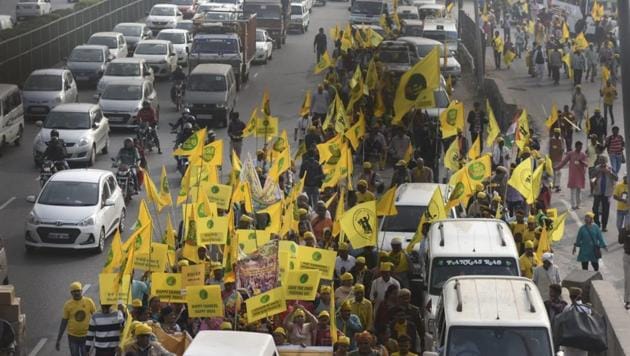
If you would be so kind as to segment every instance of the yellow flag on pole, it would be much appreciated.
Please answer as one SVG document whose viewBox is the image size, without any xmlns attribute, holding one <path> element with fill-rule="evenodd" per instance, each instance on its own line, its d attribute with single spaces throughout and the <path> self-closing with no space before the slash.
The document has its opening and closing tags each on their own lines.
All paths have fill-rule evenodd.
<svg viewBox="0 0 630 356">
<path fill-rule="evenodd" d="M 261 103 L 261 112 L 262 112 L 264 116 L 269 116 L 271 115 L 270 104 L 270 98 L 268 89 L 264 88 L 263 95 Z"/>
<path fill-rule="evenodd" d="M 500 128 L 497 122 L 492 108 L 488 100 L 486 100 L 486 109 L 488 116 L 488 125 L 486 143 L 486 147 L 492 147 L 495 141 L 499 136 L 501 132 Z"/>
<path fill-rule="evenodd" d="M 551 247 L 551 242 L 549 239 L 547 230 L 545 226 L 543 226 L 542 229 L 538 243 L 537 249 L 536 251 L 536 255 L 539 261 L 542 261 L 542 256 L 545 252 L 549 252 L 552 250 Z"/>
<path fill-rule="evenodd" d="M 332 61 L 327 51 L 320 56 L 320 60 L 319 61 L 316 65 L 314 70 L 314 74 L 318 74 L 330 67 L 332 67 Z"/>
<path fill-rule="evenodd" d="M 603 65 L 601 67 L 601 74 L 602 82 L 605 83 L 609 81 L 611 76 L 610 70 L 609 70 L 607 66 Z"/>
<path fill-rule="evenodd" d="M 117 229 L 112 240 L 111 246 L 108 254 L 106 262 L 103 268 L 102 273 L 113 273 L 115 269 L 120 268 L 123 260 L 123 253 L 121 238 L 119 229 Z"/>
<path fill-rule="evenodd" d="M 545 122 L 546 127 L 549 129 L 555 124 L 558 119 L 558 113 L 557 104 L 554 102 L 552 105 L 550 114 Z"/>
<path fill-rule="evenodd" d="M 179 147 L 173 152 L 173 156 L 189 156 L 196 157 L 201 156 L 205 142 L 207 129 L 203 128 L 194 133 Z"/>
<path fill-rule="evenodd" d="M 529 124 L 527 111 L 523 108 L 517 122 L 517 130 L 515 134 L 515 141 L 519 149 L 522 150 L 529 142 L 531 135 Z"/>
<path fill-rule="evenodd" d="M 533 173 L 532 168 L 532 160 L 533 159 L 529 158 L 522 161 L 513 171 L 508 183 L 511 186 L 515 189 L 531 204 L 532 188 L 532 177 Z"/>
<path fill-rule="evenodd" d="M 445 167 L 454 172 L 460 169 L 459 159 L 460 161 L 458 142 L 456 138 L 451 143 L 444 156 L 444 163 Z"/>
<path fill-rule="evenodd" d="M 580 32 L 575 38 L 575 48 L 580 50 L 584 50 L 589 47 L 588 42 L 583 32 Z"/>
<path fill-rule="evenodd" d="M 212 142 L 204 146 L 202 152 L 201 156 L 197 159 L 191 160 L 191 164 L 201 164 L 201 162 L 210 166 L 216 167 L 217 166 L 222 166 L 223 162 L 223 153 L 224 141 L 221 139 Z"/>
<path fill-rule="evenodd" d="M 542 185 L 542 178 L 545 167 L 545 164 L 539 164 L 534 171 L 532 175 L 532 194 L 527 201 L 528 204 L 533 204 L 536 200 L 541 191 Z"/>
<path fill-rule="evenodd" d="M 472 144 L 468 151 L 467 155 L 468 159 L 473 160 L 478 159 L 481 154 L 481 148 L 480 135 L 478 135 L 474 142 Z"/>
<path fill-rule="evenodd" d="M 394 124 L 400 122 L 405 114 L 413 108 L 431 107 L 435 105 L 434 90 L 439 87 L 439 80 L 440 76 L 439 65 L 439 46 L 436 46 L 428 55 L 418 62 L 408 71 L 402 75 L 395 94 L 394 105 L 395 115 L 392 121 Z"/>
<path fill-rule="evenodd" d="M 160 179 L 160 184 L 159 197 L 162 202 L 165 206 L 172 206 L 173 202 L 172 197 L 170 191 L 170 187 L 166 170 L 165 166 L 163 164 Z"/>
<path fill-rule="evenodd" d="M 312 99 L 311 90 L 307 90 L 304 97 L 299 113 L 300 117 L 303 117 L 309 115 L 312 102 Z"/>
<path fill-rule="evenodd" d="M 414 246 L 421 241 L 423 237 L 422 230 L 422 225 L 425 223 L 430 223 L 436 220 L 443 219 L 447 218 L 446 209 L 443 196 L 440 188 L 436 187 L 434 191 L 427 207 L 423 215 L 412 240 L 406 248 L 407 252 L 413 251 Z"/>
<path fill-rule="evenodd" d="M 378 217 L 384 216 L 388 216 L 397 215 L 398 213 L 397 209 L 395 205 L 395 201 L 397 186 L 394 186 L 384 193 L 378 201 L 376 207 L 376 213 Z"/>
<path fill-rule="evenodd" d="M 159 212 L 164 208 L 165 204 L 161 200 L 159 194 L 155 185 L 151 178 L 149 173 L 145 170 L 139 166 L 139 169 L 142 173 L 144 175 L 147 194 L 148 199 L 152 201 Z"/>
<path fill-rule="evenodd" d="M 449 184 L 452 188 L 448 199 L 447 206 L 447 210 L 459 204 L 465 204 L 468 200 L 472 194 L 471 182 L 467 173 L 466 172 L 466 166 L 456 172 L 450 177 Z"/>
<path fill-rule="evenodd" d="M 567 214 L 566 211 L 553 221 L 553 228 L 550 233 L 551 239 L 554 243 L 555 242 L 562 240 L 563 236 L 564 236 L 565 222 Z"/>
<path fill-rule="evenodd" d="M 360 113 L 359 117 L 356 123 L 347 130 L 344 135 L 350 142 L 354 150 L 358 149 L 360 141 L 364 136 L 366 132 L 366 126 L 365 119 L 363 113 Z"/>
<path fill-rule="evenodd" d="M 176 241 L 175 232 L 176 232 L 173 226 L 170 214 L 167 214 L 166 229 L 165 233 L 164 234 L 163 243 L 167 244 L 169 248 L 169 249 L 174 250 L 176 249 Z M 175 261 L 170 261 L 171 263 Z"/>
<path fill-rule="evenodd" d="M 247 137 L 252 135 L 256 133 L 256 126 L 258 121 L 258 117 L 257 112 L 258 114 L 258 109 L 257 107 L 252 110 L 250 117 L 250 118 L 243 132 L 243 137 Z"/>
<path fill-rule="evenodd" d="M 566 41 L 567 40 L 570 38 L 570 33 L 569 28 L 566 21 L 564 21 L 562 27 L 562 39 Z"/>
<path fill-rule="evenodd" d="M 369 90 L 372 90 L 376 88 L 378 83 L 378 74 L 376 66 L 374 59 L 371 59 L 368 65 L 368 68 L 366 77 L 365 84 Z"/>
<path fill-rule="evenodd" d="M 568 75 L 571 80 L 573 77 L 573 72 L 572 65 L 571 54 L 568 50 L 562 57 L 562 62 L 566 64 L 567 68 Z"/>
<path fill-rule="evenodd" d="M 457 134 L 458 130 L 463 130 L 465 125 L 464 120 L 464 107 L 463 102 L 454 100 L 449 104 L 448 108 L 440 113 L 440 126 L 442 134 L 442 138 L 446 138 L 454 136 Z"/>
<path fill-rule="evenodd" d="M 341 228 L 347 238 L 355 249 L 367 246 L 376 246 L 377 223 L 376 206 L 376 201 L 370 201 L 359 204 L 344 213 L 341 219 Z"/>
<path fill-rule="evenodd" d="M 340 234 L 341 230 L 341 219 L 344 213 L 345 209 L 344 204 L 345 206 L 345 189 L 342 189 L 341 192 L 337 205 L 336 211 L 335 214 L 335 219 L 333 223 L 333 227 L 332 230 L 333 236 L 336 236 Z"/>
</svg>

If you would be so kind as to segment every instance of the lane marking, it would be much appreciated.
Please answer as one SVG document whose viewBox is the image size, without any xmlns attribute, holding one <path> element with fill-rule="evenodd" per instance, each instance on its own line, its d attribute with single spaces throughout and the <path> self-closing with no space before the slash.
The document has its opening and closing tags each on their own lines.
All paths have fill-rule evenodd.
<svg viewBox="0 0 630 356">
<path fill-rule="evenodd" d="M 16 199 L 16 197 L 12 197 L 5 202 L 5 203 L 0 206 L 0 210 L 3 210 L 5 208 L 12 202 Z"/>
<path fill-rule="evenodd" d="M 258 74 L 257 72 L 253 74 L 253 78 L 255 78 L 259 75 Z"/>
<path fill-rule="evenodd" d="M 34 178 L 35 181 L 39 181 L 41 178 L 42 177 L 38 176 Z"/>
<path fill-rule="evenodd" d="M 91 286 L 91 284 L 86 284 L 83 286 L 82 293 L 85 294 Z"/>
<path fill-rule="evenodd" d="M 32 350 L 28 355 L 29 356 L 36 356 L 41 350 L 46 343 L 47 342 L 47 338 L 41 338 Z"/>
</svg>

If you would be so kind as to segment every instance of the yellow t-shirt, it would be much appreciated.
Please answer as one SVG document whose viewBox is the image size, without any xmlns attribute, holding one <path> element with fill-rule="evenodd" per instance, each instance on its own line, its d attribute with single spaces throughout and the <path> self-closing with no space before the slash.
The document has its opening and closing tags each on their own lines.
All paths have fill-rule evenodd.
<svg viewBox="0 0 630 356">
<path fill-rule="evenodd" d="M 375 195 L 371 192 L 368 190 L 366 190 L 365 193 L 362 193 L 358 191 L 356 192 L 356 196 L 357 204 L 375 200 Z"/>
<path fill-rule="evenodd" d="M 524 277 L 531 279 L 533 276 L 533 269 L 539 265 L 540 263 L 535 253 L 534 255 L 530 257 L 525 254 L 522 255 L 521 255 L 519 259 L 519 263 L 521 271 L 521 275 Z"/>
<path fill-rule="evenodd" d="M 514 222 L 510 224 L 510 227 L 512 231 L 512 234 L 515 235 L 518 233 L 522 234 L 520 235 L 522 236 L 527 229 L 527 224 L 525 223 L 520 223 Z"/>
<path fill-rule="evenodd" d="M 622 193 L 628 193 L 628 188 L 627 184 L 621 182 L 617 184 L 616 185 L 614 189 L 613 196 L 618 197 L 624 198 Z M 620 201 L 616 201 L 616 206 L 618 211 L 628 211 L 628 207 L 626 203 Z"/>
<path fill-rule="evenodd" d="M 73 299 L 69 300 L 64 304 L 63 311 L 63 319 L 68 320 L 67 329 L 68 335 L 78 337 L 84 337 L 87 335 L 91 317 L 96 311 L 95 305 L 91 298 L 87 297 L 82 297 L 82 299 L 77 301 Z"/>
</svg>

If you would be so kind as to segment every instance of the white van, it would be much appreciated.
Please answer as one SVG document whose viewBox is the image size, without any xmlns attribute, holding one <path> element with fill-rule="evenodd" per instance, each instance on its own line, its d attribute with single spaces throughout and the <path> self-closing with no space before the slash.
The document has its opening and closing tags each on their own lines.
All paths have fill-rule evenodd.
<svg viewBox="0 0 630 356">
<path fill-rule="evenodd" d="M 461 276 L 449 279 L 444 285 L 441 295 L 434 332 L 437 337 L 435 346 L 427 346 L 428 351 L 424 352 L 422 356 L 453 355 L 466 355 L 553 356 L 554 352 L 550 324 L 544 304 L 536 286 L 531 280 L 521 277 Z M 560 351 L 557 355 L 564 354 Z"/>
<path fill-rule="evenodd" d="M 184 96 L 184 101 L 191 111 L 198 118 L 196 119 L 206 127 L 211 121 L 221 127 L 227 127 L 228 120 L 236 105 L 237 95 L 236 81 L 232 67 L 227 64 L 216 64 L 200 64 L 196 66 L 189 76 L 186 84 L 186 88 Z"/>
<path fill-rule="evenodd" d="M 425 291 L 422 302 L 425 312 L 425 345 L 431 345 L 433 337 L 432 333 L 437 303 L 444 284 L 452 276 L 471 275 L 520 276 L 519 257 L 516 245 L 508 225 L 504 221 L 496 219 L 476 219 L 450 219 L 435 221 L 430 227 L 426 238 L 421 244 L 420 249 L 421 263 L 425 284 Z"/>
<path fill-rule="evenodd" d="M 446 18 L 428 18 L 424 20 L 423 37 L 429 38 L 440 42 L 446 45 L 449 51 L 455 54 L 458 50 L 459 38 L 457 31 L 457 26 L 454 20 Z"/>
<path fill-rule="evenodd" d="M 11 143 L 17 146 L 20 142 L 24 128 L 24 114 L 20 92 L 18 86 L 11 84 L 0 84 L 0 148 L 5 145 Z"/>
</svg>

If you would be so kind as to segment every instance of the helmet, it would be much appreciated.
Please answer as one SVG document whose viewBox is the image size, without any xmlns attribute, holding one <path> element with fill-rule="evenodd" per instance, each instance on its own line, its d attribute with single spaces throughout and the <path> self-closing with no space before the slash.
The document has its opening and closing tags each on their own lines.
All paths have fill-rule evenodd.
<svg viewBox="0 0 630 356">
<path fill-rule="evenodd" d="M 209 130 L 208 132 L 207 130 L 207 138 L 211 141 L 215 140 L 216 139 L 216 135 L 214 131 L 213 130 Z"/>
<path fill-rule="evenodd" d="M 178 65 L 176 69 L 178 71 L 182 71 L 183 69 L 184 68 L 180 65 Z"/>
<path fill-rule="evenodd" d="M 184 124 L 183 127 L 184 130 L 192 130 L 193 127 L 191 123 L 188 122 Z"/>
<path fill-rule="evenodd" d="M 145 108 L 146 108 L 150 107 L 150 103 L 147 101 L 143 101 L 142 103 L 142 107 Z"/>
<path fill-rule="evenodd" d="M 183 110 L 183 114 L 186 115 L 191 115 L 191 111 L 190 108 L 186 107 Z"/>
<path fill-rule="evenodd" d="M 131 137 L 128 137 L 124 139 L 124 145 L 127 146 L 129 144 L 133 144 L 134 141 L 133 140 Z"/>
<path fill-rule="evenodd" d="M 52 129 L 54 130 L 51 130 L 50 134 L 51 140 L 53 137 L 58 138 L 59 138 L 59 133 L 56 129 Z"/>
</svg>

